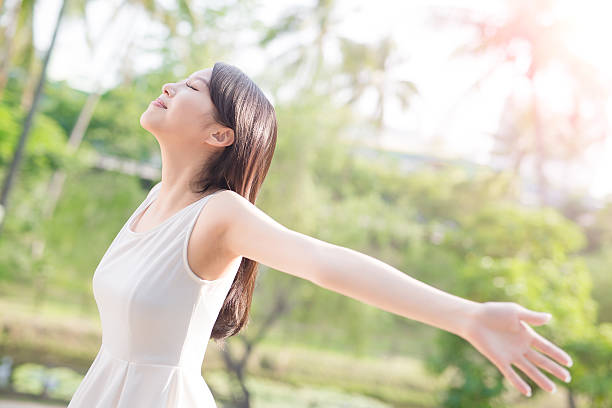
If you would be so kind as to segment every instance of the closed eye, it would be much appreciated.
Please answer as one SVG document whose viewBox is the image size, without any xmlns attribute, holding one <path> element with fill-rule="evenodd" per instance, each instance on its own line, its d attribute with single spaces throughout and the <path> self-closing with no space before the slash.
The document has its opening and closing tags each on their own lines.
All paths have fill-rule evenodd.
<svg viewBox="0 0 612 408">
<path fill-rule="evenodd" d="M 191 86 L 186 82 L 186 86 L 187 86 L 192 89 L 197 91 L 197 89 Z"/>
</svg>

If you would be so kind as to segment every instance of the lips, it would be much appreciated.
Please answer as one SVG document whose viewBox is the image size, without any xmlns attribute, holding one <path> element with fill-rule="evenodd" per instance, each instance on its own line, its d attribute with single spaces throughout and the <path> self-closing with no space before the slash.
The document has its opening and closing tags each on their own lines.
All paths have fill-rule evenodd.
<svg viewBox="0 0 612 408">
<path fill-rule="evenodd" d="M 162 99 L 158 97 L 155 101 L 156 101 L 160 104 L 166 109 L 167 109 L 167 106 Z"/>
</svg>

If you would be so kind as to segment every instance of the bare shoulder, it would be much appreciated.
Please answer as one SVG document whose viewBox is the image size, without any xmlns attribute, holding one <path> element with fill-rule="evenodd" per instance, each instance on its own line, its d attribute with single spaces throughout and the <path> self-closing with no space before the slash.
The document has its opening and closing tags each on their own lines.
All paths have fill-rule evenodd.
<svg viewBox="0 0 612 408">
<path fill-rule="evenodd" d="M 226 270 L 230 267 L 238 255 L 229 249 L 222 238 L 231 220 L 232 209 L 242 200 L 251 203 L 234 191 L 228 190 L 214 193 L 206 202 L 196 220 L 187 245 L 187 260 L 190 267 L 200 278 L 210 280 L 217 279 Z"/>
<path fill-rule="evenodd" d="M 227 190 L 218 193 L 210 199 L 207 217 L 214 220 L 214 230 L 219 241 L 219 245 L 223 245 L 223 250 L 236 256 L 242 256 L 255 255 L 245 251 L 244 244 L 245 240 L 265 240 L 270 238 L 269 234 L 288 230 L 247 199 L 234 191 Z"/>
<path fill-rule="evenodd" d="M 251 203 L 239 194 L 231 190 L 215 192 L 207 201 L 197 219 L 193 229 L 192 234 L 197 242 L 204 237 L 211 237 L 218 238 L 228 227 L 232 219 L 232 214 L 238 206 L 245 205 L 244 202 L 250 205 Z"/>
<path fill-rule="evenodd" d="M 298 232 L 286 227 L 247 199 L 232 191 L 219 192 L 216 197 L 210 200 L 209 216 L 216 218 L 218 239 L 217 245 L 220 251 L 234 257 L 240 256 L 268 266 L 269 267 L 317 283 L 323 275 L 323 271 L 328 263 L 328 249 L 333 245 Z"/>
<path fill-rule="evenodd" d="M 246 219 L 251 213 L 258 210 L 255 205 L 239 194 L 231 190 L 225 190 L 214 194 L 209 200 L 205 207 L 207 214 L 205 217 L 211 221 L 210 229 L 216 232 L 218 238 L 224 235 L 237 225 L 245 225 Z"/>
<path fill-rule="evenodd" d="M 229 190 L 216 193 L 214 197 L 210 198 L 201 214 L 202 227 L 198 232 L 197 255 L 203 277 L 207 280 L 206 274 L 219 274 L 213 270 L 225 267 L 239 257 L 246 258 L 275 269 L 316 283 L 320 281 L 329 262 L 328 249 L 334 245 L 287 228 L 248 200 L 235 192 Z M 210 267 L 210 273 L 205 270 L 213 260 L 218 260 L 217 267 Z"/>
<path fill-rule="evenodd" d="M 210 197 L 209 201 L 206 205 L 208 214 L 210 218 L 213 218 L 217 229 L 222 230 L 228 227 L 237 214 L 235 213 L 239 210 L 252 205 L 247 199 L 234 191 L 230 190 L 225 190 L 214 193 L 214 196 Z"/>
</svg>

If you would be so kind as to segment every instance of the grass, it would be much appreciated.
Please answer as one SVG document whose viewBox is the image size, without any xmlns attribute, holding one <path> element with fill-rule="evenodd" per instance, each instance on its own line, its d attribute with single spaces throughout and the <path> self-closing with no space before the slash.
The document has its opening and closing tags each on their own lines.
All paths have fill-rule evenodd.
<svg viewBox="0 0 612 408">
<path fill-rule="evenodd" d="M 414 356 L 370 357 L 357 357 L 343 352 L 319 349 L 297 344 L 285 344 L 272 337 L 256 347 L 247 366 L 247 384 L 253 395 L 255 408 L 280 406 L 305 407 L 387 407 L 410 408 L 439 406 L 438 396 L 442 395 L 445 386 L 454 373 L 448 369 L 443 376 L 433 377 L 425 371 L 419 358 Z M 16 363 L 33 362 L 51 366 L 69 367 L 80 372 L 69 384 L 74 390 L 99 349 L 101 337 L 98 315 L 82 316 L 69 302 L 47 301 L 36 311 L 30 306 L 31 298 L 11 296 L 7 293 L 24 293 L 24 290 L 10 290 L 4 283 L 0 288 L 0 351 L 15 358 Z M 228 400 L 232 378 L 226 371 L 220 351 L 212 340 L 207 347 L 203 375 L 221 402 Z M 556 394 L 540 393 L 531 398 L 519 398 L 513 406 L 522 408 L 539 407 L 546 408 L 566 405 L 565 390 L 561 386 Z M 234 352 L 239 352 L 241 343 L 234 338 L 228 340 Z M 519 391 L 509 391 L 516 398 Z"/>
<path fill-rule="evenodd" d="M 425 407 L 436 406 L 437 401 L 433 396 L 439 394 L 445 382 L 444 377 L 434 378 L 425 372 L 419 360 L 411 357 L 375 358 L 357 358 L 337 352 L 314 350 L 304 347 L 293 346 L 280 348 L 278 346 L 262 344 L 255 349 L 247 366 L 248 374 L 259 379 L 266 379 L 297 388 L 303 387 L 331 389 L 346 394 L 357 394 L 400 407 Z M 216 361 L 220 357 L 217 350 L 208 349 L 204 364 L 204 378 L 208 381 L 209 372 L 218 372 L 224 369 L 222 362 Z"/>
</svg>

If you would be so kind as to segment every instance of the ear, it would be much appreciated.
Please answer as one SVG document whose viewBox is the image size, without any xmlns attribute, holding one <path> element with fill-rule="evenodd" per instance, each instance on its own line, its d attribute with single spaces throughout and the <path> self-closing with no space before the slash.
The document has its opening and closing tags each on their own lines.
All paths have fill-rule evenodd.
<svg viewBox="0 0 612 408">
<path fill-rule="evenodd" d="M 227 146 L 233 144 L 234 140 L 234 133 L 233 129 L 227 127 L 223 127 L 225 128 L 218 129 L 212 133 L 211 132 L 211 137 L 216 143 L 220 145 Z"/>
</svg>

